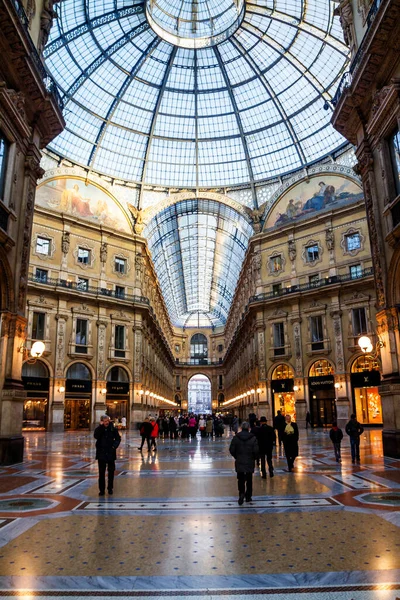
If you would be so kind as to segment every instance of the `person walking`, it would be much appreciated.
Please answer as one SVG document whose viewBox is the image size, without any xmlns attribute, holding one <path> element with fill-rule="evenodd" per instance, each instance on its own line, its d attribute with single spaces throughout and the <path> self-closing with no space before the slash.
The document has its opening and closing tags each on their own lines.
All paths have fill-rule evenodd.
<svg viewBox="0 0 400 600">
<path fill-rule="evenodd" d="M 108 415 L 102 415 L 99 423 L 94 432 L 94 437 L 96 440 L 96 458 L 98 462 L 99 474 L 98 482 L 99 488 L 99 496 L 105 496 L 105 473 L 107 468 L 108 474 L 107 488 L 109 495 L 113 495 L 113 488 L 116 454 L 116 450 L 121 442 L 121 437 L 118 431 L 111 422 Z"/>
<path fill-rule="evenodd" d="M 238 504 L 241 506 L 246 498 L 246 502 L 252 502 L 252 481 L 255 465 L 255 461 L 258 457 L 259 451 L 257 440 L 255 436 L 249 432 L 249 422 L 243 422 L 241 428 L 241 432 L 237 433 L 232 439 L 229 450 L 231 455 L 235 458 L 235 469 L 237 474 L 239 495 Z"/>
<path fill-rule="evenodd" d="M 234 434 L 238 433 L 239 425 L 238 417 L 235 415 L 234 415 L 232 420 L 232 424 L 231 427 Z"/>
<path fill-rule="evenodd" d="M 169 425 L 170 439 L 177 439 L 178 435 L 177 433 L 178 427 L 174 417 L 172 416 L 170 416 L 169 421 Z"/>
<path fill-rule="evenodd" d="M 150 436 L 150 451 L 153 446 L 155 452 L 157 452 L 157 447 L 156 440 L 159 434 L 159 426 L 157 422 L 154 417 L 150 417 L 150 423 L 152 427 L 151 433 Z"/>
<path fill-rule="evenodd" d="M 351 416 L 350 421 L 346 425 L 345 430 L 347 434 L 350 438 L 351 452 L 352 461 L 353 465 L 357 460 L 358 464 L 360 461 L 360 437 L 364 430 L 361 424 L 357 420 L 354 412 Z"/>
<path fill-rule="evenodd" d="M 274 430 L 276 430 L 278 434 L 278 439 L 279 445 L 281 448 L 283 441 L 283 433 L 285 429 L 286 425 L 285 417 L 282 415 L 281 410 L 277 410 L 277 414 L 274 418 L 273 422 L 273 426 Z"/>
<path fill-rule="evenodd" d="M 269 469 L 269 474 L 271 478 L 274 476 L 274 470 L 272 460 L 273 445 L 275 439 L 275 435 L 273 427 L 267 424 L 267 420 L 265 416 L 260 417 L 260 426 L 256 430 L 255 436 L 256 435 L 259 448 L 259 452 L 261 463 L 261 468 L 262 478 L 266 480 L 266 461 Z"/>
<path fill-rule="evenodd" d="M 145 440 L 147 443 L 148 451 L 149 453 L 151 448 L 150 446 L 150 442 L 152 430 L 153 428 L 149 418 L 146 418 L 142 424 L 140 428 L 140 433 L 142 440 L 140 447 L 138 449 L 141 453 Z"/>
<path fill-rule="evenodd" d="M 207 437 L 212 439 L 213 437 L 213 420 L 211 415 L 209 415 L 207 416 L 206 425 L 206 431 Z"/>
<path fill-rule="evenodd" d="M 330 431 L 330 438 L 333 444 L 336 462 L 341 462 L 341 441 L 343 438 L 343 433 L 341 429 L 337 426 L 337 422 L 333 421 L 331 430 Z"/>
<path fill-rule="evenodd" d="M 311 412 L 307 411 L 306 416 L 306 428 L 307 430 L 309 425 L 311 429 L 312 428 L 311 417 L 310 413 Z"/>
<path fill-rule="evenodd" d="M 291 420 L 291 415 L 287 414 L 285 417 L 286 426 L 283 432 L 282 439 L 288 466 L 288 471 L 292 472 L 294 464 L 295 459 L 298 455 L 298 445 L 299 433 L 297 424 Z"/>
</svg>

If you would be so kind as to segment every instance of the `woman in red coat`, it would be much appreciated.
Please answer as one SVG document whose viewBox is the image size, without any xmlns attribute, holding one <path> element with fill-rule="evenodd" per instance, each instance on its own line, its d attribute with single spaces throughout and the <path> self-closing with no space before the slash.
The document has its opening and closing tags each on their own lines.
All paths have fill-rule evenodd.
<svg viewBox="0 0 400 600">
<path fill-rule="evenodd" d="M 152 425 L 152 429 L 150 439 L 150 450 L 153 446 L 155 451 L 157 451 L 156 438 L 158 437 L 159 431 L 159 427 L 154 417 L 150 417 L 150 422 Z"/>
</svg>

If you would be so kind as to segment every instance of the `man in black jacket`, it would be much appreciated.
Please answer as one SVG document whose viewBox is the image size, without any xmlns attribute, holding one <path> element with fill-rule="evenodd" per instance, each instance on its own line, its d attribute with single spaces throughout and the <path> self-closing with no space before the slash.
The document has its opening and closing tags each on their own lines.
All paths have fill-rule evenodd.
<svg viewBox="0 0 400 600">
<path fill-rule="evenodd" d="M 260 427 L 257 427 L 256 431 L 256 435 L 258 443 L 261 462 L 262 479 L 266 479 L 266 458 L 269 469 L 269 474 L 271 478 L 274 476 L 274 470 L 272 460 L 273 445 L 275 440 L 275 433 L 273 427 L 267 424 L 267 420 L 265 416 L 260 417 Z"/>
<path fill-rule="evenodd" d="M 351 450 L 352 463 L 354 464 L 357 459 L 358 464 L 360 461 L 360 437 L 364 430 L 362 426 L 357 420 L 354 412 L 351 416 L 350 421 L 346 425 L 345 430 L 347 434 L 350 438 Z"/>
<path fill-rule="evenodd" d="M 242 431 L 236 434 L 232 439 L 229 450 L 231 455 L 235 458 L 235 469 L 237 473 L 239 497 L 238 504 L 242 505 L 245 498 L 247 502 L 252 502 L 252 479 L 255 465 L 255 461 L 258 457 L 259 451 L 257 440 L 255 436 L 249 432 L 249 423 L 243 422 L 241 427 Z"/>
<path fill-rule="evenodd" d="M 108 415 L 103 415 L 100 420 L 100 425 L 94 430 L 94 437 L 96 440 L 96 457 L 99 467 L 99 496 L 104 496 L 105 492 L 105 475 L 106 467 L 108 470 L 108 494 L 113 495 L 113 485 L 115 468 L 116 450 L 120 443 L 121 437 L 118 431 L 111 422 Z"/>
<path fill-rule="evenodd" d="M 285 429 L 286 426 L 285 417 L 282 415 L 281 410 L 278 410 L 276 416 L 274 417 L 273 424 L 274 429 L 277 430 L 278 436 L 279 445 L 281 448 L 281 446 L 283 442 L 283 433 Z"/>
</svg>

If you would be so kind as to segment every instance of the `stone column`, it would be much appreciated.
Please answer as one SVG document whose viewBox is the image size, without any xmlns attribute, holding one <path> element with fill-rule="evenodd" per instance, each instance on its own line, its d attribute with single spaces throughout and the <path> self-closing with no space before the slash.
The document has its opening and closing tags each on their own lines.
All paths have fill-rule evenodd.
<svg viewBox="0 0 400 600">
<path fill-rule="evenodd" d="M 64 419 L 65 397 L 65 392 L 59 392 L 60 387 L 65 387 L 65 375 L 64 371 L 65 363 L 65 355 L 67 342 L 66 337 L 66 325 L 68 318 L 68 314 L 58 313 L 55 317 L 57 324 L 56 340 L 55 359 L 54 396 L 51 408 L 51 430 L 59 432 L 64 431 Z"/>
<path fill-rule="evenodd" d="M 341 317 L 343 312 L 337 308 L 334 308 L 330 313 L 333 322 L 334 340 L 334 347 L 336 367 L 336 381 L 341 383 L 341 387 L 338 389 L 335 388 L 336 400 L 336 406 L 338 426 L 343 429 L 348 421 L 350 416 L 350 401 L 347 395 L 347 387 L 345 381 L 345 369 L 344 358 L 343 337 Z"/>
<path fill-rule="evenodd" d="M 96 324 L 98 329 L 97 342 L 97 367 L 96 371 L 97 385 L 93 385 L 92 394 L 93 418 L 93 427 L 96 427 L 100 420 L 100 418 L 106 411 L 106 395 L 99 392 L 103 389 L 106 389 L 105 373 L 106 365 L 106 332 L 107 322 L 99 320 Z"/>
<path fill-rule="evenodd" d="M 296 421 L 298 425 L 299 429 L 305 428 L 306 422 L 307 405 L 305 397 L 304 372 L 303 369 L 302 341 L 301 336 L 301 322 L 302 322 L 297 306 L 288 320 L 292 324 L 293 338 L 293 344 L 295 368 L 295 384 L 299 387 L 298 391 L 294 392 L 295 396 Z"/>
</svg>

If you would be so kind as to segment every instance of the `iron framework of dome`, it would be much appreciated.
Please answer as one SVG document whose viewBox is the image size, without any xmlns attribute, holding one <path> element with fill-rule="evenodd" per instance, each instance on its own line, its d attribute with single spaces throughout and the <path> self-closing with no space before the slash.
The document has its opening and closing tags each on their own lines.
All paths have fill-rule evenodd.
<svg viewBox="0 0 400 600">
<path fill-rule="evenodd" d="M 51 145 L 51 149 L 75 162 L 116 178 L 160 186 L 209 188 L 254 183 L 301 168 L 318 160 L 343 145 L 344 140 L 330 125 L 330 110 L 324 110 L 324 104 L 331 99 L 348 61 L 348 50 L 343 41 L 339 22 L 333 15 L 335 4 L 332 0 L 222 0 L 218 1 L 204 0 L 64 0 L 55 6 L 58 12 L 45 53 L 47 65 L 64 96 L 66 129 Z"/>
</svg>

